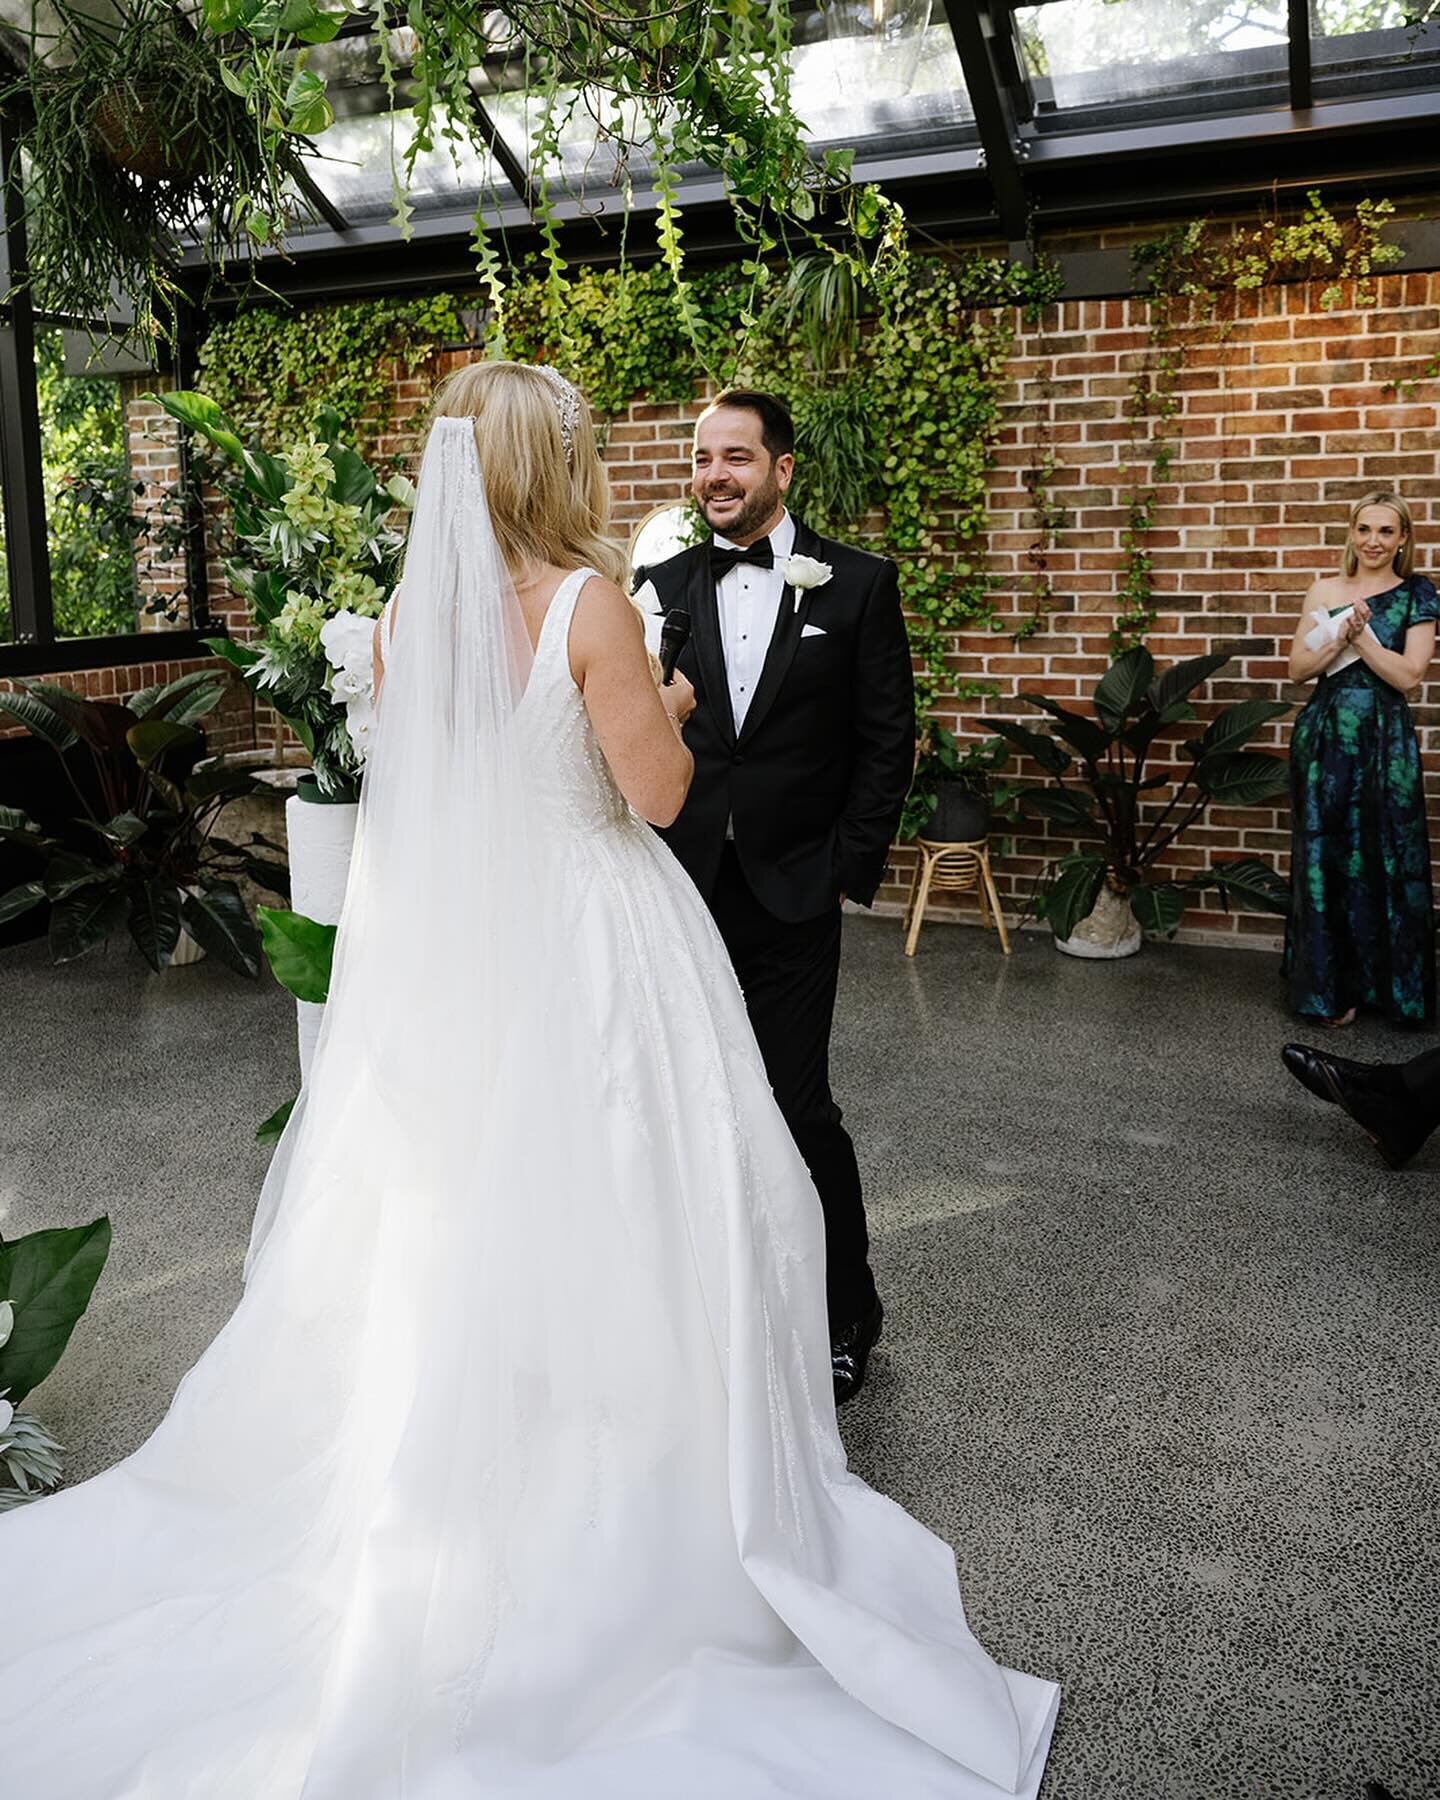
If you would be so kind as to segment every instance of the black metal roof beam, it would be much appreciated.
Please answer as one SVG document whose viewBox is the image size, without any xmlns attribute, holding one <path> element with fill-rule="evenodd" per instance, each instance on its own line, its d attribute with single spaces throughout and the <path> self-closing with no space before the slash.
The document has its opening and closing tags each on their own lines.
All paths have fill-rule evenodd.
<svg viewBox="0 0 1440 1800">
<path fill-rule="evenodd" d="M 988 8 L 983 10 L 976 0 L 944 0 L 945 10 L 974 112 L 1000 227 L 1017 255 L 1022 251 L 1028 236 L 1030 205 L 1021 166 L 1015 106 L 999 75 L 993 41 L 994 21 Z M 1009 29 L 1008 14 L 1000 14 L 1002 28 Z"/>
<path fill-rule="evenodd" d="M 533 219 L 539 203 L 538 191 L 527 166 L 513 152 L 492 116 L 472 87 L 471 102 L 476 123 L 499 167 Z"/>
<path fill-rule="evenodd" d="M 317 213 L 337 235 L 345 235 L 350 229 L 348 222 L 326 195 L 302 164 L 297 163 L 295 174 L 296 184 Z"/>
<path fill-rule="evenodd" d="M 13 117 L 0 112 L 0 293 L 9 295 L 0 324 L 0 489 L 3 499 L 12 627 L 17 643 L 48 643 L 54 640 L 50 565 L 36 377 L 34 305 L 26 277 L 26 251 L 18 137 Z"/>
<path fill-rule="evenodd" d="M 1313 77 L 1310 9 L 1309 0 L 1288 0 L 1289 71 L 1290 101 L 1293 110 L 1306 111 L 1313 106 Z"/>
</svg>

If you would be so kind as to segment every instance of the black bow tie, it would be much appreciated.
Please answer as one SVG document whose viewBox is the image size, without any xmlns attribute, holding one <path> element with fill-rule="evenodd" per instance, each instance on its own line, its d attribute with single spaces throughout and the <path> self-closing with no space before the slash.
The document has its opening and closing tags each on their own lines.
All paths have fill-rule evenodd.
<svg viewBox="0 0 1440 1800">
<path fill-rule="evenodd" d="M 716 582 L 741 563 L 766 568 L 773 568 L 775 561 L 770 539 L 766 536 L 745 549 L 721 546 L 712 540 L 709 551 L 711 571 Z"/>
</svg>

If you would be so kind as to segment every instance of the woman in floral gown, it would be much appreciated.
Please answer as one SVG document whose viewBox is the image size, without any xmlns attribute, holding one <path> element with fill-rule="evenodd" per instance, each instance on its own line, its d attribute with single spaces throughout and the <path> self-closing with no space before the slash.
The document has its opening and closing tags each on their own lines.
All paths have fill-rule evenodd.
<svg viewBox="0 0 1440 1800">
<path fill-rule="evenodd" d="M 1430 852 L 1421 761 L 1406 696 L 1423 678 L 1433 655 L 1440 599 L 1431 580 L 1415 573 L 1412 520 L 1404 500 L 1388 491 L 1365 494 L 1352 509 L 1341 575 L 1318 579 L 1310 589 L 1291 645 L 1290 672 L 1293 680 L 1317 679 L 1315 692 L 1296 720 L 1291 749 L 1293 818 L 1292 895 L 1285 958 L 1290 1003 L 1295 1013 L 1333 1025 L 1349 1024 L 1361 1006 L 1375 1008 L 1397 1022 L 1422 1026 L 1433 1021 L 1435 989 Z"/>
</svg>

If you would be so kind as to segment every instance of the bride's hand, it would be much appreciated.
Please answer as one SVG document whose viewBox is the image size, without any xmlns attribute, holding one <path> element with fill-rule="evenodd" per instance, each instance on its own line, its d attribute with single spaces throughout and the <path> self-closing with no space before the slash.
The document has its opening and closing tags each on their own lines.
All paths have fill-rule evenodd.
<svg viewBox="0 0 1440 1800">
<path fill-rule="evenodd" d="M 677 668 L 670 683 L 659 687 L 660 700 L 677 726 L 683 726 L 695 708 L 696 702 L 695 690 L 687 677 Z"/>
</svg>

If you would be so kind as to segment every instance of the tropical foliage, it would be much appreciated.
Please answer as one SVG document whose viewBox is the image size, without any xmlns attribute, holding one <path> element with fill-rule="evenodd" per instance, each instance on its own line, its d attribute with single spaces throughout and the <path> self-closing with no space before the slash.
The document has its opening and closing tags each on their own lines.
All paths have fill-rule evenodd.
<svg viewBox="0 0 1440 1800">
<path fill-rule="evenodd" d="M 364 759 L 369 709 L 351 705 L 347 671 L 336 669 L 327 653 L 326 630 L 339 617 L 378 618 L 396 582 L 404 539 L 391 517 L 413 504 L 413 484 L 396 474 L 383 483 L 356 450 L 341 439 L 340 421 L 332 410 L 321 409 L 309 438 L 273 456 L 254 441 L 247 445 L 215 402 L 201 393 L 178 391 L 154 396 L 173 417 L 200 432 L 223 458 L 219 481 L 233 527 L 234 553 L 225 561 L 226 578 L 248 600 L 258 635 L 250 644 L 224 638 L 206 640 L 209 648 L 237 668 L 249 685 L 278 711 L 311 754 L 316 779 L 325 795 L 344 798 L 355 791 Z"/>
<path fill-rule="evenodd" d="M 54 962 L 68 962 L 92 949 L 123 924 L 153 969 L 163 969 L 174 955 L 183 927 L 207 951 L 238 972 L 254 978 L 259 972 L 259 938 L 235 882 L 242 875 L 277 894 L 289 891 L 285 866 L 257 852 L 278 849 L 255 834 L 244 848 L 214 835 L 214 825 L 228 802 L 255 789 L 252 776 L 219 760 L 194 768 L 203 740 L 195 725 L 217 706 L 227 686 L 223 672 L 216 669 L 143 690 L 125 702 L 87 700 L 56 684 L 31 679 L 17 692 L 0 694 L 0 710 L 53 750 L 84 813 L 76 820 L 85 848 L 52 836 L 17 808 L 0 807 L 0 838 L 34 855 L 41 873 L 0 896 L 0 922 L 49 903 L 49 943 Z M 90 768 L 78 770 L 70 753 L 83 745 Z"/>
<path fill-rule="evenodd" d="M 0 1513 L 58 1485 L 61 1476 L 60 1447 L 35 1417 L 19 1406 L 55 1367 L 89 1301 L 108 1254 L 111 1238 L 109 1219 L 103 1217 L 83 1227 L 39 1231 L 10 1241 L 0 1240 Z"/>
<path fill-rule="evenodd" d="M 1048 729 L 1038 731 L 1009 720 L 988 719 L 989 727 L 1039 764 L 1055 784 L 1020 789 L 1015 796 L 1026 811 L 1094 844 L 1059 859 L 1045 902 L 1045 914 L 1058 938 L 1067 938 L 1090 913 L 1104 885 L 1126 896 L 1143 928 L 1173 936 L 1193 894 L 1216 889 L 1227 906 L 1278 913 L 1288 910 L 1288 886 L 1272 868 L 1256 859 L 1220 862 L 1187 877 L 1164 876 L 1157 872 L 1171 846 L 1212 804 L 1233 807 L 1265 806 L 1286 790 L 1288 772 L 1282 758 L 1245 749 L 1260 727 L 1291 709 L 1284 703 L 1247 698 L 1224 709 L 1197 734 L 1169 746 L 1161 742 L 1197 717 L 1189 698 L 1231 660 L 1223 653 L 1196 657 L 1159 671 L 1142 645 L 1119 656 L 1096 687 L 1092 713 L 1079 712 L 1043 695 L 1020 696 L 1049 716 Z M 1162 755 L 1170 766 L 1147 772 Z"/>
</svg>

